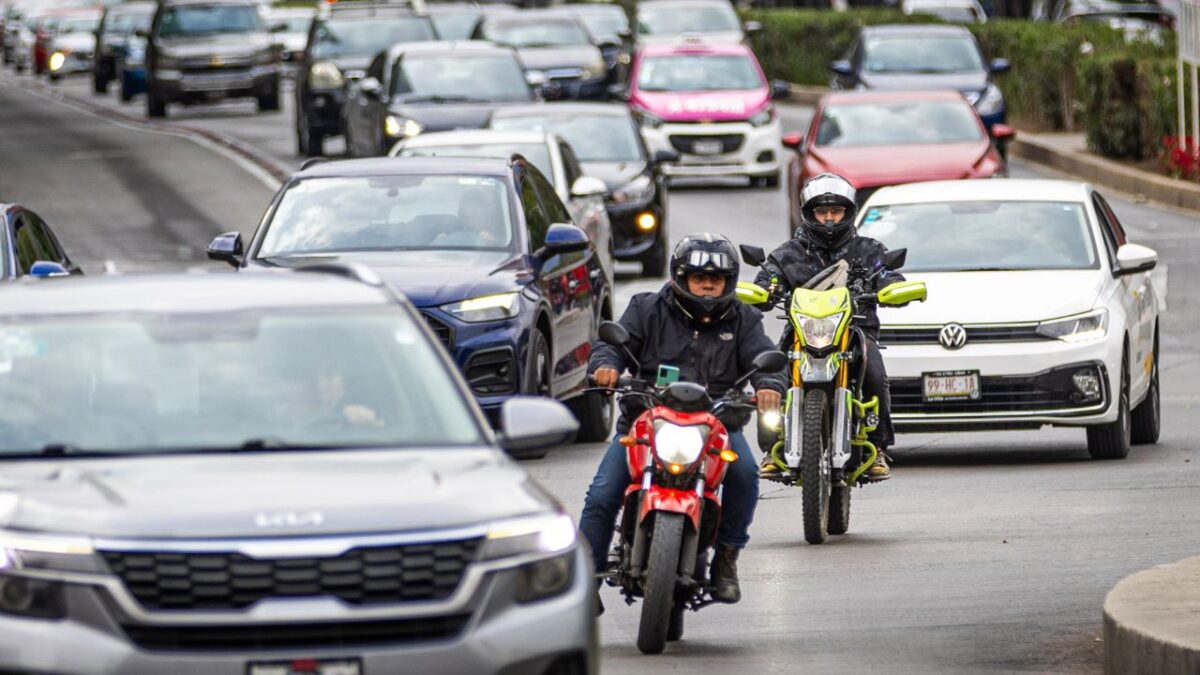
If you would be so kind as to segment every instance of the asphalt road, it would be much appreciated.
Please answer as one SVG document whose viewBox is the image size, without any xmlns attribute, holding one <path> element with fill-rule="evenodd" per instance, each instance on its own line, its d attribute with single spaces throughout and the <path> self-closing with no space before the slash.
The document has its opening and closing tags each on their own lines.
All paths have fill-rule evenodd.
<svg viewBox="0 0 1200 675">
<path fill-rule="evenodd" d="M 643 657 L 634 648 L 639 606 L 626 608 L 609 589 L 601 627 L 607 673 L 825 673 L 1100 672 L 1101 602 L 1117 580 L 1136 570 L 1200 553 L 1200 456 L 1192 446 L 1200 431 L 1200 394 L 1188 384 L 1200 381 L 1200 353 L 1192 334 L 1200 325 L 1200 225 L 1193 215 L 1183 215 L 1109 195 L 1132 240 L 1158 248 L 1169 299 L 1162 334 L 1164 430 L 1158 446 L 1135 448 L 1126 461 L 1096 462 L 1088 459 L 1082 430 L 900 437 L 894 480 L 855 492 L 851 533 L 816 548 L 802 541 L 799 490 L 765 484 L 751 543 L 740 563 L 744 601 L 689 615 L 686 638 L 659 657 Z M 0 197 L 24 202 L 47 217 L 76 256 L 89 262 L 111 260 L 119 267 L 194 264 L 210 234 L 227 229 L 251 230 L 271 193 L 256 176 L 216 152 L 179 138 L 123 128 L 10 86 L 0 76 Z M 774 247 L 785 234 L 783 191 L 748 189 L 734 181 L 677 186 L 670 199 L 672 235 L 708 230 L 726 233 L 738 241 Z M 296 167 L 291 112 L 255 116 L 252 104 L 237 102 L 173 112 L 171 121 L 233 134 Z M 562 447 L 526 467 L 576 514 L 603 446 Z M 658 281 L 626 279 L 620 283 L 621 297 L 658 287 Z M 803 129 L 808 111 L 788 107 L 784 128 Z M 63 82 L 62 90 L 89 96 L 85 81 Z M 1030 166 L 1014 165 L 1014 176 L 1045 176 Z M 104 105 L 121 107 L 111 95 Z M 125 107 L 142 115 L 140 104 Z"/>
</svg>

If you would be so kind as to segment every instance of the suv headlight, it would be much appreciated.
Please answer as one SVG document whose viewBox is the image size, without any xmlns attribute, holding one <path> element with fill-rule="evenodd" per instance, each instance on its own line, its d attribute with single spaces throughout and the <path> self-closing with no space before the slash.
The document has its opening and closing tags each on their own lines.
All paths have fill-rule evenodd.
<svg viewBox="0 0 1200 675">
<path fill-rule="evenodd" d="M 800 326 L 806 346 L 816 349 L 822 349 L 831 346 L 837 330 L 843 318 L 844 312 L 826 318 L 803 317 L 800 321 Z"/>
<path fill-rule="evenodd" d="M 978 114 L 982 116 L 992 115 L 998 113 L 1004 104 L 1003 95 L 999 88 L 993 83 L 989 83 L 983 93 L 979 96 L 978 100 L 974 103 Z"/>
<path fill-rule="evenodd" d="M 582 68 L 581 78 L 585 80 L 595 79 L 607 76 L 607 65 L 601 57 L 600 59 L 584 65 Z"/>
<path fill-rule="evenodd" d="M 385 119 L 384 130 L 387 135 L 392 138 L 403 137 L 408 138 L 419 135 L 424 130 L 424 126 L 415 120 L 409 119 L 405 119 L 392 115 L 388 115 Z"/>
<path fill-rule="evenodd" d="M 755 127 L 760 127 L 768 125 L 773 121 L 775 111 L 773 106 L 769 105 L 768 106 L 748 119 L 749 124 Z"/>
<path fill-rule="evenodd" d="M 653 129 L 659 128 L 663 125 L 664 121 L 663 119 L 643 109 L 639 109 L 636 110 L 640 124 L 645 127 Z"/>
<path fill-rule="evenodd" d="M 311 66 L 310 71 L 310 84 L 313 89 L 341 89 L 344 85 L 345 79 L 340 69 L 335 65 L 327 61 L 318 61 Z"/>
<path fill-rule="evenodd" d="M 1089 342 L 1101 339 L 1107 334 L 1108 312 L 1104 307 L 1089 312 L 1071 317 L 1043 322 L 1036 329 L 1037 334 L 1046 337 L 1060 340 L 1071 343 Z"/>
<path fill-rule="evenodd" d="M 443 310 L 463 321 L 473 323 L 512 318 L 519 313 L 519 292 L 511 292 L 475 298 L 443 306 Z"/>
<path fill-rule="evenodd" d="M 636 202 L 642 202 L 647 201 L 652 198 L 654 190 L 654 185 L 650 176 L 644 174 L 638 176 L 618 189 L 613 192 L 613 201 L 617 203 Z"/>
<path fill-rule="evenodd" d="M 534 554 L 556 554 L 568 551 L 574 547 L 577 538 L 576 529 L 570 517 L 561 513 L 556 513 L 505 520 L 492 524 L 481 547 L 480 560 L 492 560 Z"/>
<path fill-rule="evenodd" d="M 663 423 L 655 430 L 654 445 L 656 455 L 666 466 L 670 473 L 678 474 L 697 460 L 703 450 L 706 437 L 706 426 L 681 426 L 669 423 Z"/>
</svg>

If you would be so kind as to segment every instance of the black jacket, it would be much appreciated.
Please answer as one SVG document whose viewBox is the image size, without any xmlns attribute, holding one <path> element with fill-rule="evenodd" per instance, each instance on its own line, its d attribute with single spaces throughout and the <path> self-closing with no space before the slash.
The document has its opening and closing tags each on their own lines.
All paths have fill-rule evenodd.
<svg viewBox="0 0 1200 675">
<path fill-rule="evenodd" d="M 782 244 L 771 253 L 756 277 L 755 284 L 765 288 L 769 287 L 774 280 L 789 291 L 806 283 L 815 275 L 843 258 L 851 263 L 857 262 L 872 271 L 882 267 L 882 258 L 887 249 L 883 244 L 874 239 L 856 234 L 839 247 L 830 249 L 813 240 L 801 229 L 794 238 Z M 863 305 L 860 310 L 865 319 L 857 325 L 874 338 L 878 336 L 879 322 L 874 305 Z M 877 276 L 876 289 L 881 288 L 891 283 L 904 280 L 903 276 L 896 272 L 885 270 Z"/>
<path fill-rule="evenodd" d="M 633 375 L 653 381 L 661 364 L 680 368 L 680 380 L 704 384 L 713 397 L 725 394 L 741 375 L 750 370 L 753 359 L 763 352 L 776 349 L 775 345 L 764 331 L 761 312 L 735 301 L 725 318 L 706 325 L 692 323 L 677 306 L 669 283 L 656 293 L 642 293 L 634 296 L 619 322 L 630 333 L 628 348 L 641 365 L 641 371 Z M 634 366 L 618 347 L 599 341 L 594 344 L 589 363 L 589 373 L 604 367 L 634 371 Z M 622 414 L 617 426 L 617 432 L 625 433 L 638 415 L 645 410 L 644 400 L 639 397 L 624 397 L 621 402 Z M 770 389 L 782 393 L 786 386 L 783 374 L 758 374 L 750 379 L 755 389 Z M 737 431 L 749 421 L 750 413 L 741 412 L 733 415 L 722 415 L 722 421 L 730 431 Z"/>
</svg>

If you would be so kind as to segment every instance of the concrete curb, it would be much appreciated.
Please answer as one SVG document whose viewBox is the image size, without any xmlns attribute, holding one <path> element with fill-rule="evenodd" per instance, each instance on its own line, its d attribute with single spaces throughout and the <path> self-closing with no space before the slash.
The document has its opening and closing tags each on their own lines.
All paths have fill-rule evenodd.
<svg viewBox="0 0 1200 675">
<path fill-rule="evenodd" d="M 1123 579 L 1108 593 L 1104 605 L 1105 672 L 1110 675 L 1193 675 L 1200 672 L 1200 556 L 1136 573 Z"/>
</svg>

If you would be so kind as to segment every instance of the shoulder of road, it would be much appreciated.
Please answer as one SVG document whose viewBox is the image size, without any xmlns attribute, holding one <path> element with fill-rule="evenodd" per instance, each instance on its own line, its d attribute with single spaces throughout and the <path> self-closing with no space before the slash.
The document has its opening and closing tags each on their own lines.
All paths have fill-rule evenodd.
<svg viewBox="0 0 1200 675">
<path fill-rule="evenodd" d="M 1104 608 L 1105 672 L 1111 674 L 1193 675 L 1200 672 L 1200 556 L 1136 573 L 1119 582 L 1106 597 Z"/>
<path fill-rule="evenodd" d="M 1200 212 L 1200 184 L 1170 178 L 1096 155 L 1087 149 L 1084 133 L 1037 133 L 1018 129 L 1018 136 L 1009 144 L 1009 152 L 1013 156 L 1090 183 L 1129 195 L 1136 201 L 1151 201 L 1168 207 Z M 830 91 L 826 88 L 791 84 L 790 102 L 815 106 L 822 95 Z"/>
</svg>

